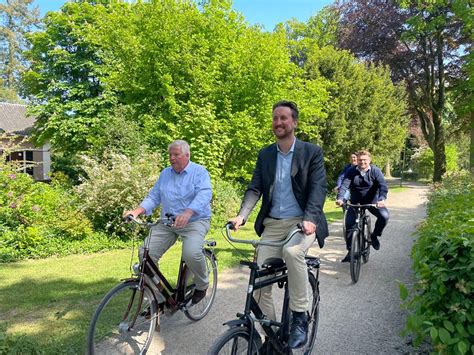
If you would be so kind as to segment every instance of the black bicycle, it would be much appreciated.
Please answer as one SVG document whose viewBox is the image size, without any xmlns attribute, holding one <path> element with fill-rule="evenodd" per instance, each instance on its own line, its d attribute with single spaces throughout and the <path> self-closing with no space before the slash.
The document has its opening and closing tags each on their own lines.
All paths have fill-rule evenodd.
<svg viewBox="0 0 474 355">
<path fill-rule="evenodd" d="M 132 268 L 133 276 L 124 280 L 105 295 L 94 314 L 88 333 L 87 350 L 89 354 L 109 354 L 113 353 L 128 354 L 145 354 L 151 344 L 155 329 L 159 329 L 160 314 L 165 313 L 172 314 L 178 310 L 183 311 L 188 318 L 194 321 L 202 319 L 209 311 L 214 301 L 217 287 L 217 262 L 213 250 L 216 244 L 214 240 L 206 240 L 203 252 L 209 277 L 209 286 L 205 298 L 196 304 L 192 304 L 192 297 L 195 289 L 194 274 L 182 259 L 180 263 L 176 287 L 172 286 L 158 268 L 149 255 L 149 249 L 150 237 L 144 245 L 143 257 L 140 263 L 134 264 Z M 161 223 L 170 227 L 174 226 L 172 216 L 154 223 L 141 222 L 129 215 L 126 219 L 142 226 L 150 227 L 149 236 L 151 236 L 151 227 Z"/>
<path fill-rule="evenodd" d="M 371 238 L 370 239 L 371 231 L 371 222 L 370 217 L 366 212 L 367 208 L 377 206 L 374 204 L 366 204 L 362 205 L 358 204 L 353 204 L 346 202 L 347 207 L 354 209 L 356 216 L 355 224 L 349 232 L 352 236 L 350 255 L 350 268 L 351 278 L 354 283 L 357 283 L 360 275 L 361 264 L 368 262 L 370 254 Z"/>
<path fill-rule="evenodd" d="M 250 273 L 244 312 L 237 314 L 237 319 L 225 322 L 230 328 L 219 337 L 212 346 L 208 354 L 311 354 L 316 338 L 319 318 L 319 304 L 320 300 L 319 287 L 319 277 L 320 259 L 315 257 L 306 256 L 306 261 L 308 272 L 308 288 L 310 299 L 307 315 L 308 319 L 308 341 L 301 349 L 289 349 L 288 342 L 291 319 L 291 311 L 289 307 L 289 296 L 287 280 L 287 268 L 282 259 L 276 258 L 267 259 L 260 268 L 255 261 L 240 261 L 241 264 L 249 267 Z M 281 321 L 277 322 L 265 317 L 254 296 L 255 291 L 269 285 L 277 284 L 279 288 L 284 289 L 283 305 L 281 315 Z M 272 242 L 257 240 L 245 240 L 232 238 L 230 231 L 233 225 L 229 223 L 225 226 L 227 238 L 234 242 L 252 244 L 255 248 L 259 245 L 276 246 L 280 247 L 287 243 L 295 234 L 301 232 L 300 226 L 289 233 L 285 239 L 280 242 Z M 265 334 L 265 341 L 262 345 L 261 337 L 256 327 L 259 322 Z"/>
</svg>

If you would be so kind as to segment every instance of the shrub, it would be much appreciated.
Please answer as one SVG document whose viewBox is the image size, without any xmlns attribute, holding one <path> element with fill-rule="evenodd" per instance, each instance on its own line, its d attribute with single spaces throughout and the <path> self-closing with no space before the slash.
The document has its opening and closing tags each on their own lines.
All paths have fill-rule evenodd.
<svg viewBox="0 0 474 355">
<path fill-rule="evenodd" d="M 223 227 L 228 220 L 236 215 L 239 210 L 241 198 L 236 187 L 229 182 L 217 178 L 212 180 L 213 190 L 213 196 L 211 204 L 212 216 L 212 227 L 217 228 Z"/>
<path fill-rule="evenodd" d="M 427 146 L 421 146 L 415 153 L 412 157 L 415 173 L 418 173 L 419 176 L 426 178 L 431 179 L 433 175 L 434 165 L 434 156 L 432 150 Z M 456 146 L 454 144 L 450 144 L 445 146 L 446 162 L 446 172 L 454 172 L 458 170 L 458 155 Z"/>
<path fill-rule="evenodd" d="M 82 183 L 75 188 L 81 202 L 81 208 L 90 219 L 96 229 L 127 239 L 133 229 L 125 226 L 122 220 L 122 215 L 125 210 L 135 208 L 143 199 L 156 181 L 161 170 L 161 158 L 158 154 L 143 153 L 134 161 L 124 155 L 115 153 L 106 153 L 104 161 L 98 161 L 86 156 L 82 157 L 83 163 L 82 168 L 86 174 L 82 179 Z"/>
<path fill-rule="evenodd" d="M 471 177 L 466 173 L 460 173 L 445 178 L 442 184 L 435 185 L 429 197 L 428 210 L 428 217 L 416 233 L 418 237 L 412 249 L 413 265 L 417 282 L 413 288 L 411 297 L 405 304 L 411 312 L 407 320 L 406 333 L 411 332 L 415 335 L 415 346 L 429 336 L 437 353 L 462 354 L 474 352 L 474 302 L 472 296 L 474 289 L 474 228 L 472 222 L 474 211 L 474 195 Z M 408 293 L 405 287 L 401 285 L 401 299 L 407 299 Z"/>
</svg>

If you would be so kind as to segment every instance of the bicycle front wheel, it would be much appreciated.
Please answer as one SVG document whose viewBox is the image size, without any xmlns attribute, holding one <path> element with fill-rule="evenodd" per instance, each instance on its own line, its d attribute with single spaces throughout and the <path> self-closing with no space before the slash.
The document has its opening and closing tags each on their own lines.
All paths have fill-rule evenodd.
<svg viewBox="0 0 474 355">
<path fill-rule="evenodd" d="M 348 210 L 348 208 L 344 208 L 343 215 L 342 225 L 343 231 L 343 237 L 346 242 L 347 239 L 347 234 L 346 236 L 347 230 L 346 221 Z"/>
<path fill-rule="evenodd" d="M 319 321 L 319 303 L 320 299 L 319 288 L 319 282 L 312 272 L 308 272 L 308 292 L 309 296 L 308 317 L 308 339 L 306 343 L 302 348 L 296 349 L 292 349 L 290 353 L 293 354 L 300 354 L 307 355 L 311 354 L 313 348 L 316 340 L 317 333 Z"/>
<path fill-rule="evenodd" d="M 368 217 L 364 220 L 363 230 L 364 232 L 363 239 L 363 249 L 362 247 L 363 253 L 363 262 L 366 263 L 369 261 L 370 251 L 370 244 L 369 240 L 371 234 L 370 217 L 366 216 Z"/>
<path fill-rule="evenodd" d="M 210 310 L 215 298 L 217 287 L 217 262 L 213 253 L 208 250 L 204 250 L 204 253 L 206 265 L 206 269 L 209 279 L 209 285 L 205 296 L 199 303 L 192 305 L 190 304 L 185 307 L 184 312 L 187 317 L 192 320 L 195 321 L 202 319 Z M 195 289 L 194 280 L 194 273 L 188 268 L 187 268 L 184 276 L 186 288 L 186 298 L 190 298 Z"/>
<path fill-rule="evenodd" d="M 208 355 L 213 355 L 217 354 L 221 355 L 232 354 L 247 354 L 250 343 L 250 333 L 247 327 L 239 326 L 228 329 L 220 338 L 219 337 L 209 350 Z M 261 341 L 260 336 L 256 331 L 252 343 L 252 354 L 258 354 L 258 352 L 261 347 Z"/>
<path fill-rule="evenodd" d="M 361 262 L 361 251 L 360 234 L 358 230 L 354 230 L 352 236 L 352 242 L 350 254 L 350 271 L 352 280 L 355 284 L 358 281 L 360 272 Z"/>
<path fill-rule="evenodd" d="M 153 294 L 149 287 L 145 286 L 143 294 L 138 290 L 139 280 L 132 280 L 123 282 L 115 287 L 104 297 L 96 311 L 91 322 L 88 334 L 88 354 L 109 354 L 113 353 L 122 354 L 145 354 L 151 343 L 156 325 L 157 313 L 157 309 Z M 135 316 L 137 317 L 132 327 L 132 323 Z M 142 303 L 139 304 L 143 295 Z"/>
</svg>

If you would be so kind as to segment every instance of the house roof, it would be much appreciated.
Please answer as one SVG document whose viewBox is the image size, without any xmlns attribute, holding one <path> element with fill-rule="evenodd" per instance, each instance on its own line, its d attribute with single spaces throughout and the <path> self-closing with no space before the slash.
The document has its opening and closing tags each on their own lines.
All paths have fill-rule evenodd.
<svg viewBox="0 0 474 355">
<path fill-rule="evenodd" d="M 0 102 L 0 131 L 8 133 L 26 136 L 30 133 L 35 121 L 35 117 L 27 116 L 26 113 L 26 105 L 8 103 Z"/>
</svg>

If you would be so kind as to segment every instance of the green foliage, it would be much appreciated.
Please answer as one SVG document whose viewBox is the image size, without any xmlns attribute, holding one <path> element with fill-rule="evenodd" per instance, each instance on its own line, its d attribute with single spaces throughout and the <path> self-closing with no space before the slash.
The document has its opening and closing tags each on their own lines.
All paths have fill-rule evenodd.
<svg viewBox="0 0 474 355">
<path fill-rule="evenodd" d="M 25 70 L 26 64 L 23 56 L 23 52 L 28 46 L 25 35 L 28 31 L 32 30 L 39 25 L 39 9 L 33 6 L 33 0 L 17 0 L 15 1 L 2 1 L 0 4 L 0 102 L 19 102 L 18 91 L 20 75 Z"/>
<path fill-rule="evenodd" d="M 32 62 L 31 70 L 24 75 L 24 88 L 32 103 L 31 111 L 38 116 L 36 139 L 42 141 L 49 139 L 55 150 L 64 157 L 54 163 L 74 179 L 78 169 L 67 165 L 79 154 L 100 158 L 106 147 L 117 147 L 115 151 L 131 157 L 137 154 L 137 145 L 164 155 L 168 144 L 177 138 L 187 140 L 191 146 L 193 160 L 205 166 L 213 178 L 220 177 L 241 181 L 250 180 L 258 150 L 273 141 L 270 125 L 271 105 L 281 99 L 295 100 L 301 108 L 298 137 L 321 144 L 326 152 L 328 169 L 332 177 L 339 170 L 351 149 L 369 148 L 382 162 L 395 155 L 400 148 L 405 116 L 404 100 L 398 89 L 391 84 L 387 70 L 358 64 L 352 55 L 327 46 L 335 42 L 337 15 L 329 7 L 306 23 L 296 23 L 280 26 L 272 33 L 264 32 L 258 27 L 248 26 L 240 15 L 232 10 L 229 1 L 203 2 L 166 0 L 157 2 L 113 3 L 106 6 L 84 2 L 65 4 L 60 12 L 49 14 L 45 20 L 45 29 L 31 35 L 32 48 L 27 55 Z"/>
<path fill-rule="evenodd" d="M 74 188 L 80 202 L 81 208 L 90 219 L 96 229 L 124 238 L 132 233 L 132 229 L 125 226 L 121 217 L 124 211 L 136 207 L 146 195 L 157 179 L 162 167 L 160 157 L 156 154 L 142 153 L 133 161 L 124 155 L 110 152 L 105 154 L 104 161 L 98 161 L 86 156 L 82 157 L 82 168 L 86 174 L 82 179 L 82 183 Z"/>
<path fill-rule="evenodd" d="M 58 240 L 69 241 L 75 241 L 82 240 L 92 235 L 92 227 L 85 215 L 78 211 L 74 198 L 64 190 L 56 186 L 52 186 L 42 183 L 35 183 L 29 175 L 16 171 L 15 165 L 3 164 L 0 170 L 0 232 L 2 236 L 0 244 L 0 262 L 25 257 L 42 257 L 56 253 L 54 249 L 46 247 L 47 245 L 58 244 Z"/>
<path fill-rule="evenodd" d="M 474 306 L 472 296 L 474 289 L 474 231 L 472 220 L 474 213 L 474 192 L 471 177 L 466 173 L 447 176 L 442 184 L 435 186 L 429 197 L 427 219 L 417 232 L 418 238 L 413 247 L 412 252 L 413 265 L 417 281 L 406 304 L 411 313 L 408 318 L 405 332 L 412 332 L 415 336 L 415 345 L 419 345 L 426 337 L 430 338 L 437 353 L 456 354 L 465 354 L 471 352 L 474 346 Z M 401 292 L 401 296 L 407 296 Z"/>
<path fill-rule="evenodd" d="M 414 169 L 417 174 L 422 177 L 431 179 L 433 175 L 434 163 L 434 158 L 433 151 L 426 146 L 423 146 L 416 150 L 411 159 L 412 159 Z M 459 170 L 458 163 L 458 157 L 457 148 L 455 144 L 450 144 L 445 147 L 446 159 L 446 168 L 447 172 L 454 172 Z"/>
<path fill-rule="evenodd" d="M 322 115 L 314 117 L 314 121 L 309 124 L 311 130 L 318 130 L 317 138 L 313 135 L 310 139 L 320 143 L 324 148 L 326 159 L 326 166 L 329 176 L 334 177 L 339 173 L 342 166 L 346 163 L 349 152 L 368 149 L 374 157 L 374 163 L 382 167 L 390 160 L 398 158 L 399 152 L 404 142 L 408 120 L 406 113 L 406 104 L 403 89 L 392 84 L 389 69 L 372 65 L 367 66 L 357 61 L 349 52 L 337 50 L 331 47 L 320 48 L 314 45 L 307 53 L 307 57 L 303 68 L 306 76 L 319 81 L 325 80 L 328 93 L 328 98 Z"/>
<path fill-rule="evenodd" d="M 221 179 L 213 179 L 212 185 L 213 189 L 213 196 L 211 204 L 212 218 L 212 227 L 217 229 L 222 228 L 228 220 L 236 215 L 240 207 L 241 200 L 242 196 L 238 193 L 238 189 L 232 184 Z"/>
<path fill-rule="evenodd" d="M 86 34 L 98 19 L 105 15 L 106 9 L 102 6 L 95 6 L 86 2 L 80 4 L 67 2 L 60 12 L 48 12 L 44 19 L 44 31 L 36 31 L 28 35 L 32 48 L 25 52 L 25 56 L 30 62 L 30 68 L 22 75 L 22 93 L 30 98 L 30 111 L 37 119 L 36 125 L 38 129 L 34 137 L 38 143 L 49 141 L 56 151 L 71 155 L 79 151 L 87 150 L 90 145 L 89 141 L 96 133 L 107 118 L 107 114 L 114 106 L 114 97 L 106 94 L 101 81 L 100 62 L 100 47 L 94 44 Z"/>
</svg>

